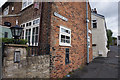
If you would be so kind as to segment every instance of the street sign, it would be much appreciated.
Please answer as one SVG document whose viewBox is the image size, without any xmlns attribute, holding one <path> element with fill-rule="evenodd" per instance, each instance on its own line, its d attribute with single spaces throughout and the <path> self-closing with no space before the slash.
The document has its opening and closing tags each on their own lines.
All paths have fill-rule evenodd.
<svg viewBox="0 0 120 80">
<path fill-rule="evenodd" d="M 68 19 L 61 15 L 55 12 L 54 11 L 54 16 L 58 17 L 65 21 L 68 21 Z"/>
</svg>

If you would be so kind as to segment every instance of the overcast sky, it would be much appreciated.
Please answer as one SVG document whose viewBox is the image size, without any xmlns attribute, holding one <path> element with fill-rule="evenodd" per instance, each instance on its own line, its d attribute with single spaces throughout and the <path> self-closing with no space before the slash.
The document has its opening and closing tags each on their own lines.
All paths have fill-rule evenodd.
<svg viewBox="0 0 120 80">
<path fill-rule="evenodd" d="M 105 16 L 106 21 L 107 25 L 107 28 L 112 30 L 113 32 L 113 36 L 115 36 L 115 38 L 118 34 L 118 1 L 120 0 L 89 0 L 92 10 L 93 8 L 97 8 L 98 13 Z M 3 3 L 4 4 L 5 1 L 8 1 L 6 0 L 0 0 L 0 7 Z"/>
<path fill-rule="evenodd" d="M 97 1 L 99 0 L 91 0 L 90 5 L 91 3 L 91 8 L 97 8 L 98 13 L 105 16 L 106 21 L 107 25 L 107 28 L 112 30 L 113 34 L 114 37 L 115 35 L 115 38 L 118 34 L 118 1 L 120 0 L 102 0 L 98 2 Z"/>
</svg>

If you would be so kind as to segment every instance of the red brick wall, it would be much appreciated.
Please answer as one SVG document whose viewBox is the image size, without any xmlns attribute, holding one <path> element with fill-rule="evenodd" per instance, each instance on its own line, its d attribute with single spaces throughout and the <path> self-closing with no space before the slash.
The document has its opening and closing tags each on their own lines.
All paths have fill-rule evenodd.
<svg viewBox="0 0 120 80">
<path fill-rule="evenodd" d="M 57 3 L 53 3 L 52 7 L 51 20 L 51 34 L 50 43 L 51 45 L 50 49 L 51 57 L 51 77 L 55 78 L 57 77 L 61 78 L 71 71 L 76 69 L 80 67 L 82 64 L 86 64 L 87 56 L 87 49 L 86 29 L 86 4 L 85 2 L 77 3 L 73 2 L 71 3 L 63 2 Z M 71 29 L 71 47 L 65 47 L 59 46 L 59 30 L 61 30 L 57 27 L 55 26 L 60 26 L 60 25 L 64 26 L 70 29 Z M 67 48 L 71 49 L 70 50 L 69 54 L 70 60 L 70 64 L 65 65 L 65 49 Z M 56 12 L 60 14 L 68 19 L 68 22 L 66 22 L 59 18 L 54 16 L 53 13 L 54 12 Z M 90 60 L 92 56 L 92 49 L 90 49 Z M 89 22 L 89 28 L 91 28 L 91 24 Z M 89 20 L 91 19 L 90 14 L 89 15 Z M 90 6 L 89 8 L 89 12 L 90 12 Z M 53 49 L 54 47 L 54 51 Z"/>
<path fill-rule="evenodd" d="M 22 10 L 21 11 L 21 15 L 19 20 L 19 24 L 32 20 L 37 18 L 40 17 L 40 7 L 39 5 L 39 9 L 35 9 L 34 6 L 34 4 L 33 4 L 28 7 Z"/>
<path fill-rule="evenodd" d="M 22 6 L 21 2 L 10 2 L 9 6 L 8 4 L 9 8 L 9 12 L 8 15 L 12 15 L 19 14 Z M 16 17 L 8 16 L 10 17 L 4 16 L 6 17 L 2 17 L 2 25 L 4 25 L 4 22 L 9 22 L 13 25 L 10 26 L 15 26 L 16 24 L 16 19 L 20 18 L 18 17 L 20 16 L 14 16 Z M 14 6 L 14 11 L 12 11 L 12 7 Z M 3 9 L 4 11 L 4 8 Z M 2 11 L 2 13 L 3 13 L 3 12 Z"/>
<path fill-rule="evenodd" d="M 2 17 L 2 25 L 4 25 L 4 22 L 10 22 L 11 24 L 11 26 L 15 26 L 16 24 L 16 19 L 19 19 L 19 17 Z"/>
<path fill-rule="evenodd" d="M 79 2 L 81 3 L 75 2 L 69 2 L 71 3 L 63 2 L 59 2 L 54 3 L 44 3 L 43 7 L 42 16 L 42 21 L 40 29 L 40 43 L 46 44 L 50 44 L 50 58 L 51 56 L 50 63 L 50 72 L 51 77 L 55 78 L 57 77 L 61 78 L 67 74 L 71 71 L 76 69 L 80 67 L 82 65 L 86 64 L 87 58 L 87 50 L 86 27 L 86 3 L 84 2 Z M 65 47 L 59 46 L 59 27 L 55 27 L 61 25 L 67 27 L 67 28 L 71 29 L 71 47 Z M 21 15 L 19 19 L 19 24 L 29 21 L 38 17 L 40 17 L 40 8 L 39 10 L 35 10 L 33 6 L 34 5 L 32 5 L 27 8 L 21 11 Z M 70 50 L 69 54 L 70 60 L 70 64 L 65 65 L 65 49 L 67 48 L 71 49 Z M 69 20 L 66 22 L 59 18 L 54 16 L 53 13 L 56 12 L 67 18 Z M 90 61 L 92 61 L 92 36 L 93 35 L 89 34 L 91 38 L 90 56 Z M 2 19 L 5 21 L 6 20 L 11 21 L 11 22 L 14 26 L 16 18 L 12 18 L 14 17 L 8 19 L 6 18 Z M 91 9 L 89 5 L 89 21 L 90 19 L 89 25 L 89 29 L 91 29 Z M 15 3 L 16 7 L 18 6 Z M 18 13 L 18 11 L 15 12 Z M 20 7 L 19 5 L 18 8 Z"/>
</svg>

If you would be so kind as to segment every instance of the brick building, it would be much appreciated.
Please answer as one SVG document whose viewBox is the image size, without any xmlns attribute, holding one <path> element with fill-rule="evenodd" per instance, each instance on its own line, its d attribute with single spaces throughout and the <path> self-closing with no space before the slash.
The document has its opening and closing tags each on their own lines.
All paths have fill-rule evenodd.
<svg viewBox="0 0 120 80">
<path fill-rule="evenodd" d="M 77 2 L 79 3 L 73 2 L 42 2 L 44 3 L 38 2 L 29 2 L 25 1 L 27 2 L 6 2 L 2 7 L 3 16 L 2 21 L 2 25 L 4 25 L 4 22 L 10 22 L 12 27 L 13 26 L 17 25 L 14 23 L 18 22 L 19 25 L 24 28 L 23 32 L 21 36 L 21 39 L 27 39 L 29 47 L 31 47 L 30 51 L 28 53 L 33 56 L 37 55 L 38 56 L 42 54 L 46 55 L 50 55 L 50 77 L 56 78 L 57 77 L 61 78 L 73 70 L 77 69 L 78 68 L 82 65 L 85 65 L 87 62 L 87 37 L 86 18 L 86 2 Z M 88 4 L 88 18 L 90 21 L 88 24 L 89 32 L 89 61 L 92 61 L 92 42 L 91 25 L 91 9 L 89 3 Z"/>
</svg>

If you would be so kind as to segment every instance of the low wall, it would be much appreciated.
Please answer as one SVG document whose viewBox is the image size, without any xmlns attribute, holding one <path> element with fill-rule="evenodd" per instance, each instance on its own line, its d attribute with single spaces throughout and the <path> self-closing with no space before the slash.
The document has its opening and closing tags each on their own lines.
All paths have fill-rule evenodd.
<svg viewBox="0 0 120 80">
<path fill-rule="evenodd" d="M 34 56 L 30 57 L 26 57 L 27 55 L 27 49 L 26 51 L 27 46 L 25 45 L 18 45 L 14 44 L 16 45 L 5 45 L 4 53 L 5 55 L 4 60 L 3 64 L 4 62 L 3 69 L 3 78 L 49 78 L 49 73 L 50 75 L 49 68 L 50 60 L 49 55 Z M 20 62 L 18 63 L 14 63 L 14 51 L 20 51 Z"/>
</svg>

